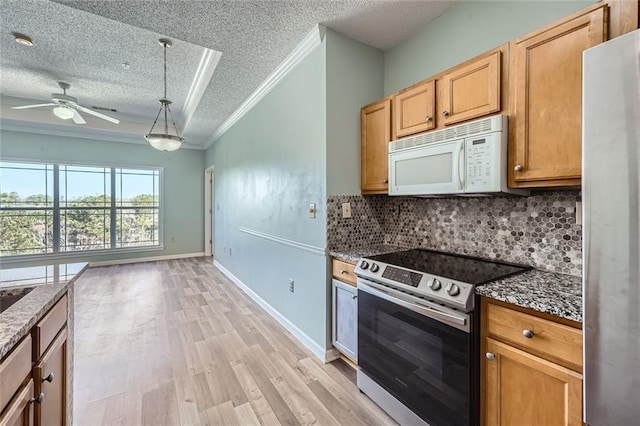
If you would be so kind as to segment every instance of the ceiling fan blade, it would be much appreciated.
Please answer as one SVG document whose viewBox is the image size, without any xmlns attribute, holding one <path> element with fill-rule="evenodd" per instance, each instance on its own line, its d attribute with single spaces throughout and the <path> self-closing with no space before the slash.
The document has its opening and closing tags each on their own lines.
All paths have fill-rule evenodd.
<svg viewBox="0 0 640 426">
<path fill-rule="evenodd" d="M 17 110 L 35 108 L 40 107 L 53 106 L 57 104 L 55 103 L 48 103 L 46 104 L 40 104 L 21 106 L 17 106 L 11 108 Z"/>
<path fill-rule="evenodd" d="M 94 116 L 105 120 L 111 122 L 115 124 L 119 124 L 119 120 L 106 115 L 84 107 L 83 106 L 77 105 L 77 109 L 81 111 Z"/>
<path fill-rule="evenodd" d="M 86 124 L 86 122 L 77 110 L 73 110 L 74 115 L 72 116 L 72 120 L 73 120 L 75 124 Z"/>
</svg>

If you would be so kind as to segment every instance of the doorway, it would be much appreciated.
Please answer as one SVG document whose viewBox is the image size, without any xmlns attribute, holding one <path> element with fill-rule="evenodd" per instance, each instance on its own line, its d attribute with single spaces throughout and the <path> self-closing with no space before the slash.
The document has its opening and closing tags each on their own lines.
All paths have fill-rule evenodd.
<svg viewBox="0 0 640 426">
<path fill-rule="evenodd" d="M 215 229 L 214 218 L 214 188 L 215 190 L 214 181 L 214 167 L 212 166 L 205 170 L 204 182 L 205 192 L 204 196 L 205 202 L 205 227 L 204 225 L 205 233 L 204 238 L 205 256 L 212 257 L 214 256 L 214 233 Z"/>
</svg>

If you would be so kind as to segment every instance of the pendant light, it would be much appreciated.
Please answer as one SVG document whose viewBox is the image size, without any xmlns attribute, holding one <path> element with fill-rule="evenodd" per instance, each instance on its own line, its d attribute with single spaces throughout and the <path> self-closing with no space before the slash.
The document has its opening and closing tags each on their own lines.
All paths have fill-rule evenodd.
<svg viewBox="0 0 640 426">
<path fill-rule="evenodd" d="M 149 133 L 144 137 L 152 147 L 158 150 L 167 152 L 179 149 L 184 140 L 179 134 L 170 110 L 171 101 L 167 97 L 167 48 L 172 46 L 172 41 L 163 38 L 158 41 L 163 46 L 164 52 L 164 96 L 159 101 L 161 105 L 160 109 Z M 161 114 L 163 114 L 164 122 L 164 133 L 153 133 L 153 130 Z M 171 120 L 175 135 L 169 134 L 169 117 Z"/>
</svg>

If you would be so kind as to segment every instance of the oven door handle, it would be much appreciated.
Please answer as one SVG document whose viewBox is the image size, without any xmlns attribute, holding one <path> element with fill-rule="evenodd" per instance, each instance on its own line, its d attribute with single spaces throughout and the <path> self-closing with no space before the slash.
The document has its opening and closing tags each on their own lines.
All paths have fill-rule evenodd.
<svg viewBox="0 0 640 426">
<path fill-rule="evenodd" d="M 404 300 L 386 292 L 373 287 L 373 286 L 359 278 L 357 286 L 358 290 L 364 291 L 372 295 L 383 299 L 408 309 L 414 312 L 433 319 L 446 324 L 451 325 L 463 331 L 470 332 L 470 326 L 467 316 L 460 316 L 440 311 L 427 306 L 421 305 Z"/>
</svg>

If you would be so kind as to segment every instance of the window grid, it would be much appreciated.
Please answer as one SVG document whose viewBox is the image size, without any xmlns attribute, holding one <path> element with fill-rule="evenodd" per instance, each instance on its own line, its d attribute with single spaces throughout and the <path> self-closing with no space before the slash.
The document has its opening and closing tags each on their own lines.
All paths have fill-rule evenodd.
<svg viewBox="0 0 640 426">
<path fill-rule="evenodd" d="M 135 247 L 157 247 L 161 244 L 159 231 L 160 217 L 159 186 L 161 169 L 142 169 L 51 164 L 34 164 L 5 162 L 0 162 L 0 175 L 3 170 L 44 171 L 44 207 L 38 206 L 38 200 L 27 201 L 32 196 L 20 197 L 12 203 L 3 187 L 9 186 L 3 176 L 0 180 L 0 190 L 3 199 L 0 205 L 0 226 L 13 218 L 33 221 L 42 216 L 44 223 L 42 235 L 32 236 L 31 241 L 38 240 L 36 244 L 30 246 L 16 238 L 12 241 L 0 241 L 0 256 L 54 253 L 67 253 L 91 250 L 106 250 Z M 101 181 L 101 193 L 95 190 L 95 185 L 91 189 L 94 195 L 73 196 L 71 188 L 75 183 L 90 181 L 92 177 Z M 50 174 L 53 179 L 53 194 L 49 193 Z M 145 189 L 135 196 L 136 187 Z M 131 182 L 126 182 L 125 177 L 131 177 Z M 114 184 L 119 176 L 119 185 Z"/>
</svg>

